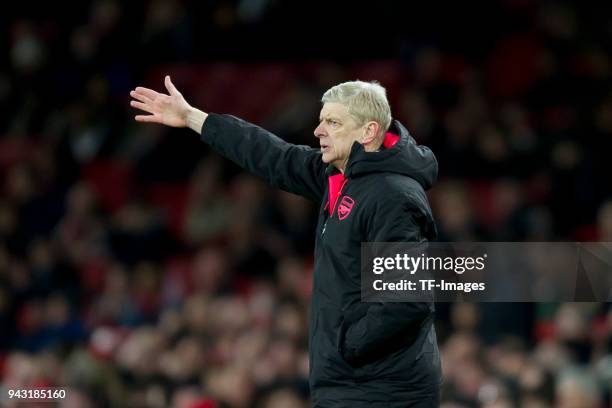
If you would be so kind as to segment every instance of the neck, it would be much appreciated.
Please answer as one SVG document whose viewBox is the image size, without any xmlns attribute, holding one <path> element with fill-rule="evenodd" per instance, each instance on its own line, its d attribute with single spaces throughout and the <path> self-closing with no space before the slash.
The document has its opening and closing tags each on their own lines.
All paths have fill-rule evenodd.
<svg viewBox="0 0 612 408">
<path fill-rule="evenodd" d="M 366 144 L 362 144 L 365 152 L 376 152 L 380 150 L 383 143 L 383 138 L 376 138 L 376 139 Z"/>
<path fill-rule="evenodd" d="M 360 143 L 363 147 L 365 152 L 376 152 L 380 151 L 382 144 L 382 140 L 380 138 L 368 143 L 361 143 L 355 140 L 355 143 Z M 331 164 L 341 172 L 344 173 L 347 164 L 348 164 L 349 156 L 337 162 Z"/>
<path fill-rule="evenodd" d="M 342 173 L 344 173 L 348 159 L 346 159 L 339 163 L 333 163 L 332 165 Z"/>
</svg>

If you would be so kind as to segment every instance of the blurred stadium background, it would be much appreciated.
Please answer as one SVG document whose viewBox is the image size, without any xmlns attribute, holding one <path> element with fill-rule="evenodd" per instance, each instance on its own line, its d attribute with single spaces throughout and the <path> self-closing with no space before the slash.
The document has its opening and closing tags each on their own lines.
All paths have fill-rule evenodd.
<svg viewBox="0 0 612 408">
<path fill-rule="evenodd" d="M 321 92 L 339 82 L 352 79 L 377 80 L 387 87 L 394 115 L 405 123 L 417 140 L 432 147 L 440 162 L 440 180 L 430 195 L 442 241 L 467 240 L 512 241 L 612 241 L 612 16 L 610 3 L 509 0 L 482 3 L 404 2 L 379 1 L 366 3 L 282 2 L 277 0 L 135 1 L 90 0 L 63 5 L 53 2 L 15 1 L 0 14 L 0 238 L 0 381 L 4 387 L 62 386 L 70 389 L 62 407 L 297 408 L 308 407 L 307 311 L 311 281 L 315 206 L 297 197 L 273 190 L 214 154 L 191 132 L 133 123 L 128 93 L 137 84 L 162 89 L 163 74 L 169 73 L 188 100 L 205 111 L 235 114 L 270 129 L 291 142 L 313 145 Z M 440 304 L 437 323 L 444 370 L 443 407 L 599 408 L 611 406 L 612 372 L 611 339 L 612 315 L 608 304 L 570 303 L 566 304 Z"/>
</svg>

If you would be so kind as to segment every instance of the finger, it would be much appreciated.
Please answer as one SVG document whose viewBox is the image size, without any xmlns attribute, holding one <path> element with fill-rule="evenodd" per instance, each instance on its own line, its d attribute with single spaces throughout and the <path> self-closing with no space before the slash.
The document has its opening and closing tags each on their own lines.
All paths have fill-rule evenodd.
<svg viewBox="0 0 612 408">
<path fill-rule="evenodd" d="M 157 115 L 136 115 L 135 118 L 136 121 L 143 122 L 156 123 L 160 123 L 160 121 Z"/>
<path fill-rule="evenodd" d="M 133 107 L 153 114 L 155 113 L 153 109 L 150 105 L 141 102 L 135 101 L 131 101 L 130 104 Z"/>
<path fill-rule="evenodd" d="M 165 80 L 165 84 L 166 88 L 171 95 L 180 95 L 180 92 L 179 92 L 171 81 L 171 79 L 169 75 L 166 75 Z"/>
<path fill-rule="evenodd" d="M 138 100 L 142 102 L 148 103 L 152 103 L 153 101 L 153 99 L 149 97 L 142 93 L 140 93 L 136 91 L 131 91 L 130 94 L 131 97 Z"/>
<path fill-rule="evenodd" d="M 136 93 L 143 95 L 151 99 L 155 99 L 159 93 L 151 89 L 142 87 L 137 87 L 135 90 Z"/>
</svg>

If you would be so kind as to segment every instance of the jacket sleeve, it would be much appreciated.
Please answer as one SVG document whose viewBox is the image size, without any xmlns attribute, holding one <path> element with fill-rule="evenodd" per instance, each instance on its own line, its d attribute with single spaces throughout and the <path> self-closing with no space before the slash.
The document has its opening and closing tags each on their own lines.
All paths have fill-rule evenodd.
<svg viewBox="0 0 612 408">
<path fill-rule="evenodd" d="M 341 335 L 341 353 L 349 364 L 357 366 L 374 361 L 396 350 L 410 345 L 416 338 L 424 321 L 434 312 L 433 302 L 381 302 L 369 304 L 364 315 L 358 308 L 345 314 Z M 421 215 L 427 212 L 414 198 L 403 197 L 395 199 L 391 197 L 387 197 L 380 200 L 376 207 L 372 212 L 366 235 L 369 242 L 424 242 Z"/>
<path fill-rule="evenodd" d="M 286 142 L 269 132 L 255 125 L 230 115 L 209 114 L 202 128 L 202 139 L 218 152 L 248 171 L 264 179 L 273 186 L 289 192 L 303 196 L 314 201 L 320 202 L 323 196 L 325 166 L 321 160 L 321 155 L 319 151 L 310 147 L 294 145 Z"/>
</svg>

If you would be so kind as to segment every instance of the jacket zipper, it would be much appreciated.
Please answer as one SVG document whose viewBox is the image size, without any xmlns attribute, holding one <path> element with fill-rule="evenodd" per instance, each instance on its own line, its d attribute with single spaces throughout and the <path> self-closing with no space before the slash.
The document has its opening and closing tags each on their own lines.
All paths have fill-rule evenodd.
<svg viewBox="0 0 612 408">
<path fill-rule="evenodd" d="M 322 229 L 321 236 L 323 236 L 326 230 L 327 222 L 328 224 L 329 219 L 333 217 L 335 210 L 338 205 L 339 200 L 343 190 L 346 185 L 349 179 L 345 179 L 342 184 L 337 194 L 333 209 L 332 208 L 331 214 L 327 217 L 325 221 Z M 328 201 L 325 207 L 324 208 L 324 212 L 326 211 L 329 206 L 330 201 L 328 196 Z"/>
</svg>

